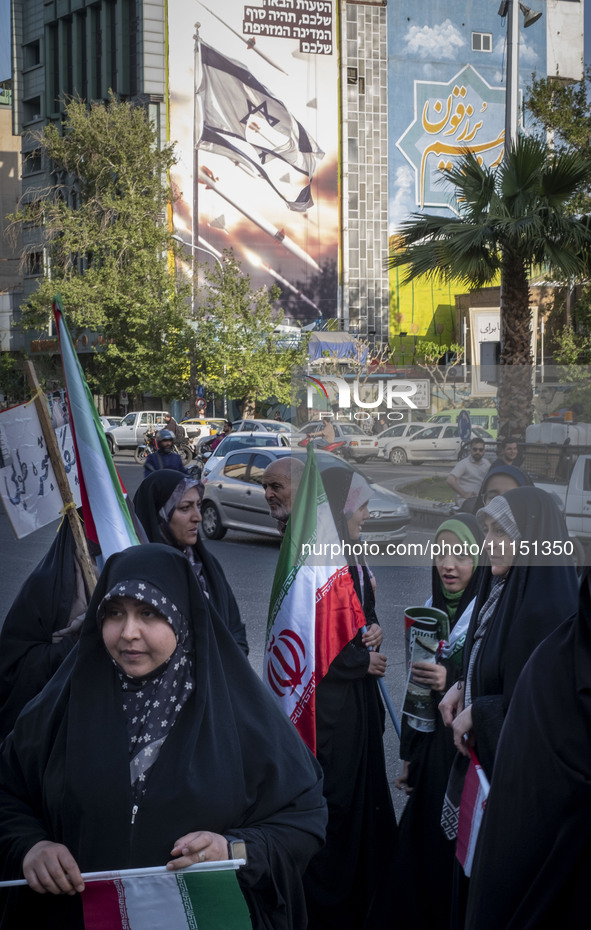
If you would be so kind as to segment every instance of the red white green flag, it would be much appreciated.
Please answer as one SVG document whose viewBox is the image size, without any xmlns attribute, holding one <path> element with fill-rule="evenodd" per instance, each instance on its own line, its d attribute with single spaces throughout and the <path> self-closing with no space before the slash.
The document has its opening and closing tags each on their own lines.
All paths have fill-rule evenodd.
<svg viewBox="0 0 591 930">
<path fill-rule="evenodd" d="M 264 662 L 263 679 L 312 751 L 316 752 L 315 689 L 336 656 L 366 622 L 342 549 L 313 450 L 309 444 L 307 463 L 298 488 L 280 552 L 271 595 Z M 318 553 L 326 553 L 326 561 L 323 565 Z"/>
<path fill-rule="evenodd" d="M 82 897 L 85 930 L 198 930 L 253 930 L 248 908 L 237 881 L 233 867 L 221 870 L 171 872 L 155 875 L 127 875 L 107 880 L 87 881 Z"/>
<path fill-rule="evenodd" d="M 62 314 L 62 308 L 59 298 L 55 298 L 53 306 L 61 353 L 71 426 L 77 460 L 86 535 L 100 544 L 101 552 L 105 560 L 112 554 L 140 543 L 123 492 L 106 440 L 104 430 Z"/>
</svg>

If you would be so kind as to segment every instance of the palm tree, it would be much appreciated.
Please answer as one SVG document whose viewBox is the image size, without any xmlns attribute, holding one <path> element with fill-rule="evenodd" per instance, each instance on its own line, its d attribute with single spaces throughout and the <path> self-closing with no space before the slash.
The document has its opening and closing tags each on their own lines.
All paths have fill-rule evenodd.
<svg viewBox="0 0 591 930">
<path fill-rule="evenodd" d="M 467 150 L 455 167 L 442 173 L 455 189 L 456 217 L 415 214 L 400 228 L 395 249 L 389 257 L 390 268 L 406 266 L 405 282 L 422 275 L 445 281 L 454 280 L 471 289 L 491 284 L 501 271 L 501 321 L 502 343 L 499 394 L 499 435 L 523 436 L 532 414 L 531 323 L 528 276 L 535 269 L 545 269 L 552 275 L 572 279 L 583 277 L 588 269 L 591 243 L 591 218 L 575 216 L 567 212 L 568 202 L 581 187 L 591 183 L 591 160 L 575 151 L 556 153 L 544 141 L 522 136 L 507 153 L 499 168 L 490 169 L 480 164 L 476 156 Z"/>
</svg>

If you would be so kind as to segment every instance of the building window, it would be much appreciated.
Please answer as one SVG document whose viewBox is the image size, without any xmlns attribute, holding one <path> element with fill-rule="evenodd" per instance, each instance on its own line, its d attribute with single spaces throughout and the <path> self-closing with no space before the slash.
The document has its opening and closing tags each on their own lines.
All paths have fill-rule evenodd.
<svg viewBox="0 0 591 930">
<path fill-rule="evenodd" d="M 23 101 L 23 122 L 26 123 L 41 119 L 41 101 L 39 96 Z"/>
<path fill-rule="evenodd" d="M 42 171 L 42 158 L 40 149 L 36 149 L 25 154 L 23 164 L 23 175 L 26 176 Z"/>
<path fill-rule="evenodd" d="M 472 50 L 482 52 L 492 52 L 492 34 L 484 33 L 472 33 Z"/>
<path fill-rule="evenodd" d="M 25 268 L 25 276 L 39 276 L 43 274 L 43 251 L 35 251 L 27 254 Z"/>
<path fill-rule="evenodd" d="M 24 69 L 34 68 L 40 64 L 40 41 L 36 40 L 23 46 L 23 59 Z"/>
</svg>

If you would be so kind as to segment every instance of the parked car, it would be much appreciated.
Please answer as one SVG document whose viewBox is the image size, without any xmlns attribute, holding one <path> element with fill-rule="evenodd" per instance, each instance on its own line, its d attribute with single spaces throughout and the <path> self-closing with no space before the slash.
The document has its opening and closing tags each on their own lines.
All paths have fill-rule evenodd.
<svg viewBox="0 0 591 930">
<path fill-rule="evenodd" d="M 219 444 L 204 463 L 202 475 L 207 475 L 216 463 L 228 453 L 237 449 L 242 449 L 250 447 L 261 447 L 282 446 L 290 448 L 290 439 L 288 434 L 259 431 L 257 432 L 241 432 L 228 434 Z"/>
<path fill-rule="evenodd" d="M 232 422 L 232 427 L 234 432 L 251 431 L 292 432 L 292 424 L 288 422 L 271 419 L 239 419 Z"/>
<path fill-rule="evenodd" d="M 279 446 L 274 448 L 245 448 L 231 452 L 216 462 L 204 480 L 205 490 L 202 506 L 202 525 L 204 534 L 211 539 L 222 539 L 228 528 L 279 537 L 276 521 L 270 515 L 262 484 L 262 475 L 267 466 L 282 456 L 293 454 L 305 462 L 306 451 L 292 453 L 289 448 Z M 369 503 L 370 516 L 363 526 L 363 538 L 370 542 L 390 541 L 403 539 L 411 518 L 408 506 L 400 496 L 368 480 L 372 493 Z M 316 455 L 320 471 L 336 466 L 357 471 L 355 466 L 330 453 L 318 451 Z"/>
<path fill-rule="evenodd" d="M 343 456 L 349 459 L 354 459 L 359 462 L 363 462 L 372 457 L 377 457 L 378 451 L 377 436 L 368 436 L 357 424 L 344 422 L 331 422 L 334 429 L 336 441 L 344 441 Z M 326 424 L 327 420 L 319 420 L 308 423 L 301 427 L 301 431 L 308 435 L 322 429 Z"/>
<path fill-rule="evenodd" d="M 188 438 L 193 439 L 197 439 L 217 433 L 222 427 L 225 421 L 219 418 L 191 418 L 180 421 L 180 425 L 183 427 Z"/>
<path fill-rule="evenodd" d="M 426 424 L 422 423 L 405 423 L 392 426 L 375 436 L 378 444 L 378 457 L 382 457 L 386 459 L 390 458 L 391 451 L 396 448 L 398 441 L 413 435 L 424 428 Z M 391 461 L 396 465 L 395 456 Z"/>
<path fill-rule="evenodd" d="M 106 436 L 112 455 L 119 449 L 127 449 L 134 450 L 143 443 L 146 431 L 163 429 L 166 425 L 164 418 L 168 413 L 165 411 L 140 411 L 136 412 L 130 412 L 123 418 L 118 426 L 110 426 L 106 431 Z"/>
<path fill-rule="evenodd" d="M 118 416 L 112 416 L 100 415 L 100 419 L 105 431 L 110 427 L 120 425 L 123 418 Z"/>
<path fill-rule="evenodd" d="M 419 465 L 425 461 L 442 460 L 449 460 L 456 461 L 461 455 L 462 443 L 457 426 L 449 424 L 440 424 L 425 427 L 412 435 L 398 440 L 390 449 L 389 458 L 392 463 L 398 465 L 409 463 Z M 494 443 L 493 437 L 480 427 L 473 427 L 471 436 L 480 438 L 487 442 Z"/>
</svg>

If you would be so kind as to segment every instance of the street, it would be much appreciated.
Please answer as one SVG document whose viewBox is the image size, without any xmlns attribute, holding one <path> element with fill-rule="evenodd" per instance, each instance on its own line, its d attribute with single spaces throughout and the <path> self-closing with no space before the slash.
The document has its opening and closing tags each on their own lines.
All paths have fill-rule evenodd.
<svg viewBox="0 0 591 930">
<path fill-rule="evenodd" d="M 221 563 L 236 597 L 247 629 L 251 663 L 259 675 L 262 671 L 268 604 L 279 548 L 277 539 L 232 531 L 221 541 L 206 541 L 207 546 Z M 430 594 L 430 568 L 395 566 L 376 566 L 374 570 L 376 581 L 377 614 L 384 631 L 383 651 L 388 657 L 386 684 L 396 712 L 400 709 L 405 679 L 404 638 L 403 619 L 405 607 L 423 604 Z M 4 598 L 0 610 L 0 624 L 23 582 L 49 548 L 59 525 L 58 521 L 37 531 L 21 540 L 16 540 L 3 508 L 0 513 L 0 542 L 4 572 Z M 402 479 L 409 481 L 437 473 L 446 473 L 451 466 L 447 463 L 442 466 L 393 466 L 388 462 L 370 462 L 362 468 L 370 478 L 393 490 Z M 126 452 L 117 454 L 115 461 L 123 482 L 130 495 L 134 494 L 142 478 L 142 468 L 134 463 L 131 454 Z M 387 720 L 385 742 L 388 774 L 391 784 L 399 771 L 398 741 L 391 721 Z M 395 789 L 393 793 L 397 814 L 401 812 L 404 799 Z M 407 539 L 427 538 L 427 534 L 412 530 Z"/>
</svg>

